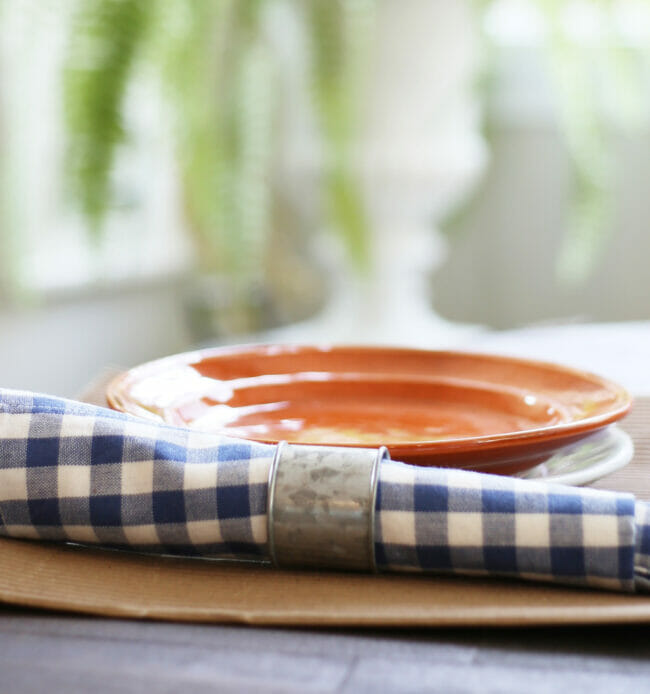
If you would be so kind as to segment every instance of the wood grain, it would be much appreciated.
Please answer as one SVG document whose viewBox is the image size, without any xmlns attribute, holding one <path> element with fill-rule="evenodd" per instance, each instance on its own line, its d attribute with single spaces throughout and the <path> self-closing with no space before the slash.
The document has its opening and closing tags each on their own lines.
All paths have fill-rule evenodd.
<svg viewBox="0 0 650 694">
<path fill-rule="evenodd" d="M 272 629 L 102 620 L 5 610 L 0 616 L 0 688 L 3 694 L 55 692 L 132 693 L 141 692 L 368 692 L 383 692 L 532 693 L 563 691 L 602 693 L 647 691 L 650 678 L 650 631 L 647 627 L 518 630 L 470 630 L 379 632 L 367 631 L 346 632 Z"/>
<path fill-rule="evenodd" d="M 636 398 L 633 404 L 633 408 L 626 418 L 620 424 L 621 428 L 628 432 L 633 440 L 635 450 L 633 460 L 624 468 L 593 483 L 593 487 L 618 491 L 632 492 L 640 500 L 650 501 L 650 398 Z"/>
</svg>

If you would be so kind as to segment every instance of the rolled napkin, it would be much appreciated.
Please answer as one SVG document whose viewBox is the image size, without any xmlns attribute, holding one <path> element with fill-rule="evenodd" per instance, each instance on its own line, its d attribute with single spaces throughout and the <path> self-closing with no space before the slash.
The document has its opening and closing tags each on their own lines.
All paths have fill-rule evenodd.
<svg viewBox="0 0 650 694">
<path fill-rule="evenodd" d="M 74 542 L 169 554 L 246 559 L 268 559 L 274 544 L 269 536 L 269 482 L 278 459 L 278 447 L 151 422 L 80 402 L 16 391 L 0 390 L 0 535 L 17 538 Z M 650 589 L 650 507 L 632 495 L 556 485 L 445 468 L 422 468 L 384 459 L 377 465 L 371 519 L 372 560 L 378 570 L 450 572 L 461 574 L 497 575 L 629 591 Z M 327 505 L 332 518 L 345 511 L 345 503 Z M 309 503 L 309 486 L 300 493 L 302 503 Z M 356 449 L 341 449 L 341 461 Z"/>
</svg>

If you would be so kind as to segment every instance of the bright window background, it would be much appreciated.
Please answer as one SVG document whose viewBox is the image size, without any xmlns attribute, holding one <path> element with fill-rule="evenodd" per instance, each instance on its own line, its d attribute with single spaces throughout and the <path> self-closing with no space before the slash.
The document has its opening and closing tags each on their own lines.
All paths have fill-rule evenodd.
<svg viewBox="0 0 650 694">
<path fill-rule="evenodd" d="M 13 275 L 25 291 L 52 292 L 143 280 L 176 274 L 187 269 L 190 261 L 190 247 L 181 222 L 170 129 L 165 121 L 160 96 L 152 80 L 140 79 L 129 93 L 125 111 L 129 146 L 120 147 L 114 173 L 117 203 L 108 218 L 101 241 L 97 246 L 86 232 L 84 222 L 71 205 L 62 175 L 64 150 L 64 128 L 62 120 L 62 73 L 66 34 L 72 2 L 4 2 L 0 27 L 0 47 L 2 51 L 2 84 L 5 205 L 4 216 L 13 236 Z"/>
<path fill-rule="evenodd" d="M 650 318 L 650 282 L 646 264 L 650 253 L 648 181 L 650 177 L 650 3 L 623 0 L 611 3 L 584 1 L 557 3 L 557 30 L 568 48 L 558 57 L 546 49 L 549 29 L 538 3 L 518 0 L 494 2 L 486 17 L 485 30 L 491 41 L 492 70 L 486 102 L 486 119 L 489 124 L 491 162 L 481 189 L 450 240 L 451 251 L 447 262 L 433 278 L 437 309 L 454 320 L 485 323 L 499 329 L 538 323 L 630 320 Z M 605 170 L 606 181 L 602 194 L 611 215 L 576 257 L 578 278 L 562 276 L 560 261 L 566 260 L 567 242 L 571 240 L 568 218 L 576 190 L 567 130 L 562 120 L 563 108 L 581 112 L 584 159 Z M 582 79 L 573 79 L 574 96 L 562 94 L 557 85 L 580 68 Z M 585 263 L 589 271 L 580 276 Z M 548 66 L 555 59 L 555 71 Z"/>
</svg>

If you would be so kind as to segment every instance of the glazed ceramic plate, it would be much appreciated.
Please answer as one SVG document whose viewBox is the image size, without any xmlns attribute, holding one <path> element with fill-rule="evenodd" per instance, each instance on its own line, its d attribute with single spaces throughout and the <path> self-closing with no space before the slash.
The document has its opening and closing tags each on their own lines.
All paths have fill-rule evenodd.
<svg viewBox="0 0 650 694">
<path fill-rule="evenodd" d="M 393 459 L 424 465 L 441 465 L 511 474 L 537 466 L 559 449 L 576 442 L 624 416 L 631 404 L 625 389 L 598 376 L 550 364 L 490 355 L 384 348 L 267 345 L 220 348 L 178 355 L 140 366 L 118 377 L 109 385 L 107 396 L 112 408 L 169 423 L 265 442 L 287 441 L 314 444 L 373 447 L 386 444 Z"/>
</svg>

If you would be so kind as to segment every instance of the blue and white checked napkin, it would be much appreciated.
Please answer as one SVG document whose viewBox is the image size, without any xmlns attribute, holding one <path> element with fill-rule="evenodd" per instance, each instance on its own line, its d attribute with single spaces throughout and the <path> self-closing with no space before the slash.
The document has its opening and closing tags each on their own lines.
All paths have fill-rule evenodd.
<svg viewBox="0 0 650 694">
<path fill-rule="evenodd" d="M 73 542 L 180 555 L 240 558 L 267 558 L 267 480 L 276 447 L 141 420 L 106 409 L 62 399 L 0 389 L 0 535 L 17 538 Z M 450 469 L 423 468 L 385 461 L 380 465 L 376 511 L 375 557 L 379 570 L 449 572 L 461 574 L 499 575 L 628 591 L 650 589 L 650 506 L 627 494 L 582 489 Z"/>
</svg>

